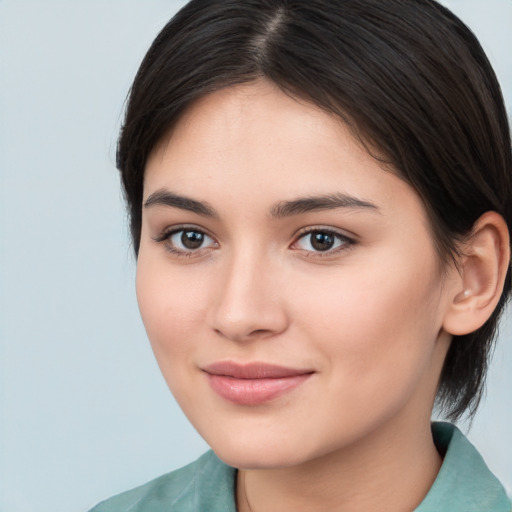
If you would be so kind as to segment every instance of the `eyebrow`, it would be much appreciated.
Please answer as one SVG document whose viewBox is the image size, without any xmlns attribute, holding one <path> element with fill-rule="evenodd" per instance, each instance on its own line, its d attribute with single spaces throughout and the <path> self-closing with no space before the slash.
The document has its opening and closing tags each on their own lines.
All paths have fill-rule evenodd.
<svg viewBox="0 0 512 512">
<path fill-rule="evenodd" d="M 207 203 L 198 201 L 184 196 L 178 195 L 163 189 L 160 189 L 150 195 L 144 203 L 144 208 L 149 208 L 153 206 L 166 206 L 189 211 L 203 216 L 216 218 L 218 216 L 214 208 Z"/>
<path fill-rule="evenodd" d="M 273 206 L 270 211 L 271 218 L 282 218 L 311 212 L 338 209 L 340 208 L 349 209 L 358 209 L 369 210 L 379 212 L 379 208 L 372 203 L 343 193 L 336 193 L 324 195 L 303 197 L 288 201 L 280 201 Z M 206 202 L 202 202 L 188 197 L 176 194 L 164 189 L 161 189 L 149 195 L 144 204 L 144 208 L 149 208 L 153 206 L 165 206 L 189 211 L 205 217 L 218 218 L 219 216 L 215 209 L 211 205 Z"/>
<path fill-rule="evenodd" d="M 293 200 L 280 202 L 273 206 L 270 213 L 272 217 L 277 218 L 285 217 L 317 211 L 329 210 L 342 208 L 347 209 L 356 209 L 371 210 L 378 212 L 379 208 L 374 204 L 343 193 L 332 194 L 300 198 Z"/>
</svg>

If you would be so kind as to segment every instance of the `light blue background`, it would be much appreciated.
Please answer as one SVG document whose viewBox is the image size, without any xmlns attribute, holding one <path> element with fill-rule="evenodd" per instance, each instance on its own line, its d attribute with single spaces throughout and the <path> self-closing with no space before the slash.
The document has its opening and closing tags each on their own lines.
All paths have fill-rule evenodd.
<svg viewBox="0 0 512 512">
<path fill-rule="evenodd" d="M 158 371 L 138 315 L 134 293 L 134 269 L 114 158 L 115 142 L 125 96 L 140 61 L 154 36 L 183 2 L 157 0 L 121 1 L 52 1 L 0 0 L 0 404 L 0 512 L 81 512 L 103 498 L 136 485 L 186 463 L 207 449 L 175 404 Z M 512 487 L 512 328 L 511 322 L 503 329 L 489 380 L 488 395 L 469 435 L 510 491 Z M 499 75 L 510 110 L 512 102 L 512 0 L 446 0 L 447 4 L 465 20 L 482 40 Z"/>
</svg>

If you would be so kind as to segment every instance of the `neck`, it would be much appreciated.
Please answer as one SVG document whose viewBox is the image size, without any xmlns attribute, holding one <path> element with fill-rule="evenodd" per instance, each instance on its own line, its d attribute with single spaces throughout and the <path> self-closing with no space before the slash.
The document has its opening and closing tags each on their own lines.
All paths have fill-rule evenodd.
<svg viewBox="0 0 512 512">
<path fill-rule="evenodd" d="M 237 490 L 239 512 L 281 512 L 285 511 L 304 512 L 329 510 L 334 512 L 352 512 L 364 510 L 395 511 L 409 511 L 415 509 L 421 502 L 434 482 L 442 462 L 433 442 L 429 422 L 424 422 L 424 428 L 406 430 L 398 425 L 390 425 L 388 429 L 367 437 L 352 446 L 302 464 L 288 468 L 248 470 L 239 471 Z"/>
</svg>

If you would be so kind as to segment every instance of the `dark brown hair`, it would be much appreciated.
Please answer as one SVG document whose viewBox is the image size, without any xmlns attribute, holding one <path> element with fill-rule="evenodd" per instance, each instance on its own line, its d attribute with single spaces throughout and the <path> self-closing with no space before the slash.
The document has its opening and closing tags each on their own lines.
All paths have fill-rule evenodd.
<svg viewBox="0 0 512 512">
<path fill-rule="evenodd" d="M 476 220 L 486 211 L 497 211 L 512 226 L 512 164 L 509 128 L 500 88 L 494 73 L 476 37 L 456 16 L 433 0 L 191 0 L 159 33 L 141 64 L 130 93 L 118 146 L 117 161 L 129 210 L 134 249 L 137 254 L 140 241 L 144 169 L 147 158 L 161 138 L 171 130 L 186 108 L 199 98 L 218 89 L 266 77 L 287 93 L 306 99 L 339 116 L 370 151 L 415 189 L 424 202 L 430 219 L 433 239 L 442 262 L 454 255 L 459 240 L 469 233 Z M 454 338 L 445 362 L 438 391 L 438 401 L 449 418 L 456 419 L 466 412 L 473 415 L 481 397 L 488 362 L 499 316 L 511 291 L 510 268 L 502 297 L 491 318 L 477 332 Z"/>
</svg>

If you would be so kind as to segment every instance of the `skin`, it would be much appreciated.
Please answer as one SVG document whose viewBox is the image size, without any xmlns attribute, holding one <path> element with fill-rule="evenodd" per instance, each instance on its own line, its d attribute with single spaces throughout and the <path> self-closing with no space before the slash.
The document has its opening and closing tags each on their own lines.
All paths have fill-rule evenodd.
<svg viewBox="0 0 512 512">
<path fill-rule="evenodd" d="M 145 170 L 144 201 L 162 190 L 203 203 L 211 215 L 154 201 L 143 208 L 143 220 L 137 272 L 137 294 L 143 321 L 164 377 L 188 418 L 221 459 L 239 469 L 238 510 L 267 511 L 308 511 L 413 510 L 430 489 L 441 463 L 430 434 L 430 417 L 441 368 L 452 337 L 442 326 L 454 297 L 462 292 L 456 269 L 440 267 L 423 204 L 412 188 L 393 173 L 386 171 L 355 141 L 341 121 L 311 105 L 285 95 L 265 80 L 213 93 L 192 105 L 168 137 L 152 152 Z M 224 399 L 213 390 L 203 368 L 217 361 L 262 362 L 312 371 L 311 377 L 288 393 L 260 405 L 238 405 Z M 322 209 L 275 216 L 276 206 L 298 198 L 342 194 L 373 205 Z M 316 251 L 304 229 L 336 232 L 333 250 Z M 206 235 L 197 250 L 181 246 L 181 233 L 166 235 L 183 227 Z"/>
</svg>

